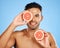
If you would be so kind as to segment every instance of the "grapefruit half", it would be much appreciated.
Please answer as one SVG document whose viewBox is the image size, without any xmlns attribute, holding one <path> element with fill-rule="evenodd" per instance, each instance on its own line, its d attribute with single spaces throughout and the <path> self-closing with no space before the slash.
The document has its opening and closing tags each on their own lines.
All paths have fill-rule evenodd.
<svg viewBox="0 0 60 48">
<path fill-rule="evenodd" d="M 35 32 L 34 35 L 35 39 L 38 40 L 42 40 L 44 37 L 44 32 L 41 30 L 39 30 Z"/>
<path fill-rule="evenodd" d="M 27 11 L 24 11 L 23 17 L 24 21 L 31 21 L 33 17 L 31 12 Z"/>
</svg>

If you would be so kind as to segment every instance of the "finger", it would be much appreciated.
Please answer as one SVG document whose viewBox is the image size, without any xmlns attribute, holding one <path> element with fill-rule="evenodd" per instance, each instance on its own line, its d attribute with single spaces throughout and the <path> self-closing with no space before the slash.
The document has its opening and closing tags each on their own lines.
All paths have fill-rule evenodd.
<svg viewBox="0 0 60 48">
<path fill-rule="evenodd" d="M 23 13 L 20 13 L 18 16 L 19 19 L 21 19 L 23 15 Z"/>
<path fill-rule="evenodd" d="M 26 23 L 22 21 L 21 21 L 17 24 L 20 25 L 24 25 Z"/>
<path fill-rule="evenodd" d="M 48 35 L 48 33 L 46 32 L 44 32 L 44 36 L 47 37 Z"/>
<path fill-rule="evenodd" d="M 24 21 L 25 24 L 29 23 L 27 22 L 29 21 Z"/>
<path fill-rule="evenodd" d="M 39 44 L 44 47 L 45 46 L 44 41 L 38 41 Z"/>
</svg>

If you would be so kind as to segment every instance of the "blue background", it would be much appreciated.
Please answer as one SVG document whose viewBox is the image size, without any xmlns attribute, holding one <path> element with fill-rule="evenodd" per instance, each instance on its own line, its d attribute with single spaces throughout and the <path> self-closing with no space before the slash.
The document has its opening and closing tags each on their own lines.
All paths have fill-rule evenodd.
<svg viewBox="0 0 60 48">
<path fill-rule="evenodd" d="M 11 23 L 16 15 L 22 11 L 23 11 L 26 4 L 32 2 L 36 2 L 40 4 L 41 4 L 41 5 L 43 8 L 43 14 L 44 18 L 42 22 L 41 23 L 40 27 L 46 31 L 49 32 L 51 32 L 55 39 L 58 46 L 60 47 L 60 20 L 59 22 L 60 18 L 60 6 L 59 8 L 60 4 L 60 1 L 58 0 L 0 0 L 0 35 L 5 31 L 3 30 L 7 30 L 6 29 Z M 25 24 L 24 26 L 18 27 L 17 26 L 16 30 L 20 30 L 24 28 L 28 28 L 27 27 Z"/>
</svg>

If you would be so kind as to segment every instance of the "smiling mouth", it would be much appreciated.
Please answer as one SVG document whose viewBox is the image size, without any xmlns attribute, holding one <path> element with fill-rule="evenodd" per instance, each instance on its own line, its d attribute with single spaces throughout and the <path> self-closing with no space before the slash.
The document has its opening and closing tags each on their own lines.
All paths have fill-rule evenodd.
<svg viewBox="0 0 60 48">
<path fill-rule="evenodd" d="M 38 24 L 35 22 L 31 22 L 30 25 L 34 26 L 34 25 Z"/>
</svg>

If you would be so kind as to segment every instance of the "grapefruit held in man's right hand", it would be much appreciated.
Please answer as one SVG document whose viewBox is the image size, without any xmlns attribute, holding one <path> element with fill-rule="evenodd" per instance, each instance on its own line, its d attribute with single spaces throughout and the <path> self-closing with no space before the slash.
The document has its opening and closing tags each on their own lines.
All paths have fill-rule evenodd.
<svg viewBox="0 0 60 48">
<path fill-rule="evenodd" d="M 27 22 L 31 21 L 33 17 L 31 12 L 27 11 L 24 11 L 23 16 L 24 21 L 28 21 Z"/>
</svg>

